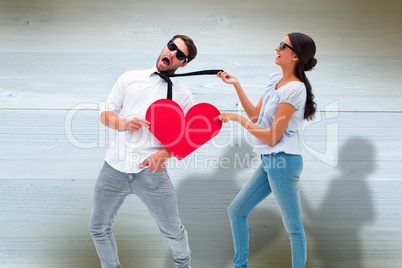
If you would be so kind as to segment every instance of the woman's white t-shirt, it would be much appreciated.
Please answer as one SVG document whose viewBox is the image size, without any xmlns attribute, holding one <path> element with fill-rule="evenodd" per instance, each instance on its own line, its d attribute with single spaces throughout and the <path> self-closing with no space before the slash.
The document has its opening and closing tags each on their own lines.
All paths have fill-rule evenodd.
<svg viewBox="0 0 402 268">
<path fill-rule="evenodd" d="M 290 82 L 276 90 L 276 86 L 284 75 L 281 73 L 275 73 L 270 76 L 269 83 L 263 97 L 262 105 L 257 123 L 255 124 L 260 127 L 268 130 L 270 129 L 275 117 L 280 103 L 288 103 L 295 107 L 295 111 L 286 129 L 281 138 L 274 146 L 270 146 L 262 141 L 257 139 L 254 148 L 255 153 L 266 154 L 282 152 L 290 154 L 301 154 L 302 148 L 298 130 L 302 123 L 304 118 L 305 109 L 307 94 L 305 85 L 301 82 L 295 81 Z"/>
</svg>

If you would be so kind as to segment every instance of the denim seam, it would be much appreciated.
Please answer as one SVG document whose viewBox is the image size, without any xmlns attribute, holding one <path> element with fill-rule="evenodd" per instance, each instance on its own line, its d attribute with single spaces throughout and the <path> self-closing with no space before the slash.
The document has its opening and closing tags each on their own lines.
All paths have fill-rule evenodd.
<svg viewBox="0 0 402 268">
<path fill-rule="evenodd" d="M 291 162 L 289 158 L 289 156 L 286 156 L 287 159 L 286 164 L 289 168 L 288 169 L 290 172 L 289 176 L 290 175 L 291 177 L 293 173 L 292 171 L 292 167 L 290 163 Z M 282 186 L 283 182 L 282 178 L 284 177 L 281 171 L 280 174 L 281 178 L 280 180 L 281 188 L 280 186 L 282 196 L 286 194 L 283 192 L 283 188 Z M 285 200 L 286 209 L 289 211 L 290 211 L 292 206 L 290 204 L 287 198 Z M 289 220 L 291 220 L 291 224 L 294 225 L 294 220 L 293 218 Z"/>
<path fill-rule="evenodd" d="M 248 200 L 250 196 L 254 195 L 260 188 L 263 183 L 258 186 L 260 187 L 256 187 L 256 188 L 253 192 L 249 194 L 245 200 Z M 239 217 L 239 215 L 238 215 L 244 206 L 245 201 L 244 203 L 243 201 L 243 203 L 240 207 L 240 208 L 237 213 L 236 215 L 236 219 L 240 218 Z M 243 259 L 242 252 L 240 249 L 240 258 Z M 239 232 L 238 223 L 236 227 L 237 229 L 237 233 L 241 233 Z M 241 239 L 239 239 L 240 245 L 241 249 L 242 248 Z M 246 221 L 248 216 L 247 214 Z"/>
</svg>

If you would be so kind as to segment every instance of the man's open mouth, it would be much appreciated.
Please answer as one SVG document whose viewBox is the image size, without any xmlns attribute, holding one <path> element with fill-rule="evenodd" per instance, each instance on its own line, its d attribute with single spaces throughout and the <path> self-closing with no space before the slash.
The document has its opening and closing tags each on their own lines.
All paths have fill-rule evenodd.
<svg viewBox="0 0 402 268">
<path fill-rule="evenodd" d="M 167 66 L 166 67 L 170 66 L 170 62 L 171 63 L 169 58 L 165 57 L 164 57 L 161 61 L 163 65 Z"/>
</svg>

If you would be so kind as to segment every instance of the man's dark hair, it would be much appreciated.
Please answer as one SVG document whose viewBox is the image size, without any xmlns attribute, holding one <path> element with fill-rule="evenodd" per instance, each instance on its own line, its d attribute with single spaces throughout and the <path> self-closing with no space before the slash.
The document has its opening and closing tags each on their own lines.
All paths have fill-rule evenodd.
<svg viewBox="0 0 402 268">
<path fill-rule="evenodd" d="M 196 57 L 197 53 L 197 49 L 192 39 L 189 37 L 185 35 L 176 35 L 170 40 L 174 41 L 174 40 L 179 38 L 183 40 L 188 48 L 189 54 L 187 57 L 188 58 L 187 62 L 189 62 L 193 60 Z"/>
</svg>

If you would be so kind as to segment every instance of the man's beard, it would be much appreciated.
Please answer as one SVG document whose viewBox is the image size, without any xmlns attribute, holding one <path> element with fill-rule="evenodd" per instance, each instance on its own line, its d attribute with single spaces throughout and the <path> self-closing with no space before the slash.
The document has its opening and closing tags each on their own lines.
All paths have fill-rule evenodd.
<svg viewBox="0 0 402 268">
<path fill-rule="evenodd" d="M 166 69 L 162 71 L 159 69 L 158 65 L 160 61 L 164 58 L 162 55 L 160 55 L 157 60 L 156 65 L 158 72 L 163 73 L 169 73 L 171 74 L 176 72 L 179 67 L 180 66 L 174 67 L 175 66 L 170 66 Z M 170 59 L 169 62 L 170 64 Z"/>
</svg>

